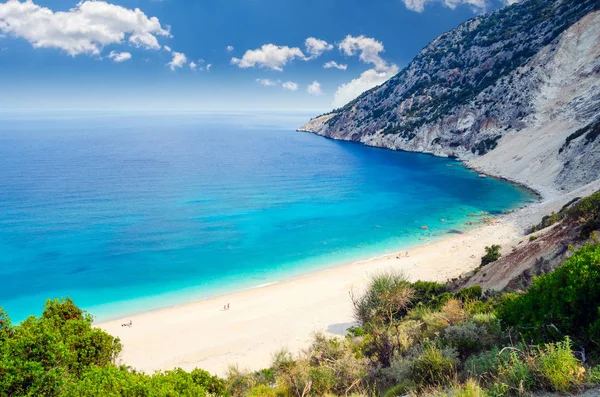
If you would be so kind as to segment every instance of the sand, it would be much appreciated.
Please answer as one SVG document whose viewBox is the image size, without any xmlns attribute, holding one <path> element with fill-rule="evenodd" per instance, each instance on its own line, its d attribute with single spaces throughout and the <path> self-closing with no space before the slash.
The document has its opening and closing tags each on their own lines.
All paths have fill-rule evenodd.
<svg viewBox="0 0 600 397">
<path fill-rule="evenodd" d="M 96 325 L 121 339 L 123 347 L 119 362 L 148 373 L 180 367 L 187 370 L 198 367 L 220 375 L 224 375 L 229 365 L 237 365 L 242 369 L 257 370 L 269 366 L 273 353 L 284 348 L 296 352 L 308 345 L 314 332 L 322 331 L 329 335 L 344 335 L 347 328 L 354 324 L 350 291 L 361 291 L 371 275 L 389 269 L 401 270 L 411 279 L 443 281 L 456 277 L 478 266 L 486 245 L 499 244 L 507 251 L 519 240 L 520 232 L 511 222 L 500 221 L 461 234 L 449 234 L 447 238 L 408 251 L 408 256 L 394 254 L 320 271 L 288 281 L 193 303 L 143 313 Z M 120 325 L 131 320 L 133 324 L 130 328 Z M 222 308 L 228 302 L 231 308 L 226 311 Z"/>
</svg>

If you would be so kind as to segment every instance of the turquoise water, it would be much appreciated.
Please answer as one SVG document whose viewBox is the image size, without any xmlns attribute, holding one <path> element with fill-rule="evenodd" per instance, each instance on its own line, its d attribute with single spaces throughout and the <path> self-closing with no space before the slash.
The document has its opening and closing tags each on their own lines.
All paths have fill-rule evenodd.
<svg viewBox="0 0 600 397">
<path fill-rule="evenodd" d="M 352 143 L 335 141 L 293 130 L 307 115 L 277 115 L 261 116 L 233 115 L 192 116 L 158 115 L 95 115 L 83 117 L 7 118 L 0 123 L 0 304 L 5 307 L 15 321 L 41 312 L 45 298 L 70 296 L 100 319 L 204 298 L 276 281 L 318 269 L 394 251 L 442 236 L 452 229 L 464 231 L 466 222 L 475 220 L 469 214 L 484 211 L 495 214 L 518 207 L 535 197 L 518 187 L 489 178 L 482 179 L 453 160 L 366 147 Z"/>
</svg>

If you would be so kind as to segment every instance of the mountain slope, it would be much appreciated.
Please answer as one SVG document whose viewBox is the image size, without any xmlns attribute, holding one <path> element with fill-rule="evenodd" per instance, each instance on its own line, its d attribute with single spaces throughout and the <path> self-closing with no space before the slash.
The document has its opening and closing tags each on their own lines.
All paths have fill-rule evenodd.
<svg viewBox="0 0 600 397">
<path fill-rule="evenodd" d="M 600 13 L 598 0 L 527 0 L 484 16 L 479 16 L 440 36 L 422 50 L 404 70 L 382 85 L 366 92 L 342 108 L 314 119 L 299 129 L 337 139 L 359 141 L 373 146 L 459 157 L 485 172 L 500 175 L 526 183 L 544 193 L 564 189 L 570 190 L 597 179 L 599 175 L 591 165 L 600 165 L 600 156 L 597 121 L 600 116 Z M 567 137 L 582 127 L 582 131 L 566 144 Z"/>
</svg>

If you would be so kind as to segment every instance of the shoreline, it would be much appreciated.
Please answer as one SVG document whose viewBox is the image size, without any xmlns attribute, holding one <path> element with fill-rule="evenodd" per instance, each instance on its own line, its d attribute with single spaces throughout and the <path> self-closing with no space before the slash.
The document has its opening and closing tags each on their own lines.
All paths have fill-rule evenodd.
<svg viewBox="0 0 600 397">
<path fill-rule="evenodd" d="M 145 372 L 178 368 L 190 370 L 196 367 L 223 375 L 229 365 L 238 365 L 242 368 L 257 370 L 268 366 L 273 353 L 285 347 L 294 352 L 307 346 L 313 333 L 319 330 L 330 336 L 343 336 L 347 328 L 354 324 L 349 293 L 355 289 L 361 290 L 367 284 L 369 274 L 390 269 L 402 270 L 413 280 L 419 279 L 444 282 L 467 272 L 478 266 L 485 246 L 500 243 L 507 252 L 522 235 L 522 231 L 504 215 L 494 218 L 493 224 L 482 224 L 460 234 L 448 233 L 430 242 L 401 249 L 401 253 L 409 252 L 409 256 L 398 256 L 399 251 L 349 263 L 336 265 L 291 278 L 201 300 L 143 312 L 93 324 L 122 339 L 123 347 L 119 362 Z M 231 302 L 231 311 L 223 311 L 223 305 Z M 130 320 L 134 321 L 132 327 L 121 327 Z"/>
</svg>

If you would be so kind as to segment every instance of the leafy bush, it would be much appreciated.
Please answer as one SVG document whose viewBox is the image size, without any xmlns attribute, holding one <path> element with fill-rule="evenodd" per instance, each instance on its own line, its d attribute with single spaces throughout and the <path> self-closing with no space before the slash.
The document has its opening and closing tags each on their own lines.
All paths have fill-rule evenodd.
<svg viewBox="0 0 600 397">
<path fill-rule="evenodd" d="M 482 388 L 476 381 L 472 379 L 468 379 L 463 385 L 458 385 L 452 388 L 452 389 L 448 395 L 451 397 L 486 397 L 489 395 L 487 391 Z"/>
<path fill-rule="evenodd" d="M 403 396 L 407 393 L 415 388 L 415 384 L 409 381 L 404 381 L 404 382 L 396 385 L 386 391 L 383 396 L 386 397 L 392 397 Z"/>
<path fill-rule="evenodd" d="M 414 365 L 411 376 L 414 381 L 423 386 L 432 386 L 448 384 L 454 377 L 456 373 L 457 359 L 457 352 L 451 349 L 440 349 L 432 344 L 424 349 L 423 353 L 415 358 Z"/>
<path fill-rule="evenodd" d="M 473 322 L 467 322 L 456 325 L 446 328 L 444 335 L 444 339 L 448 344 L 456 349 L 459 353 L 461 358 L 465 358 L 470 355 L 477 353 L 487 347 L 487 332 L 486 328 Z"/>
<path fill-rule="evenodd" d="M 404 274 L 392 271 L 376 274 L 372 279 L 365 293 L 357 297 L 353 296 L 354 315 L 357 320 L 366 327 L 377 324 L 390 324 L 395 318 L 399 318 L 405 315 L 414 297 L 414 290 Z"/>
<path fill-rule="evenodd" d="M 534 359 L 530 356 L 524 353 L 521 358 L 515 351 L 511 351 L 507 359 L 499 363 L 496 380 L 492 388 L 495 394 L 503 396 L 506 395 L 516 395 L 521 396 L 529 394 L 529 391 L 533 389 L 535 385 L 534 375 L 532 370 Z"/>
<path fill-rule="evenodd" d="M 481 262 L 481 266 L 484 266 L 497 260 L 501 257 L 500 248 L 502 247 L 499 245 L 493 245 L 490 247 L 486 246 L 485 248 L 486 254 L 482 257 Z"/>
<path fill-rule="evenodd" d="M 567 392 L 575 390 L 581 384 L 585 377 L 585 371 L 573 354 L 571 348 L 571 340 L 567 337 L 564 341 L 553 344 L 547 344 L 544 349 L 540 349 L 539 355 L 536 360 L 536 369 L 547 386 L 552 390 L 560 392 Z"/>
<path fill-rule="evenodd" d="M 599 310 L 600 294 L 600 246 L 588 245 L 578 251 L 553 272 L 542 276 L 534 280 L 533 284 L 526 293 L 519 296 L 509 294 L 504 297 L 502 303 L 497 310 L 498 317 L 507 324 L 516 327 L 525 338 L 538 342 L 551 341 L 561 339 L 563 335 L 571 335 L 586 345 L 588 340 L 600 340 L 600 314 Z"/>
<path fill-rule="evenodd" d="M 462 289 L 455 294 L 455 297 L 463 301 L 474 301 L 480 299 L 482 295 L 482 288 L 479 286 L 475 285 L 467 288 Z"/>
</svg>

